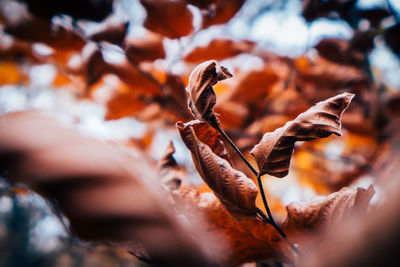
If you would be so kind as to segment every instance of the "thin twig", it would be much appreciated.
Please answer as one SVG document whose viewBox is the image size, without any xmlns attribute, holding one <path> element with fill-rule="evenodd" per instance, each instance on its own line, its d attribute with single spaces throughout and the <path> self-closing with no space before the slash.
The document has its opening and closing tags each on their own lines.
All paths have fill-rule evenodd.
<svg viewBox="0 0 400 267">
<path fill-rule="evenodd" d="M 220 133 L 224 136 L 224 137 L 229 143 L 236 152 L 246 164 L 253 173 L 253 174 L 257 176 L 258 174 L 258 173 L 248 161 L 236 146 L 232 141 L 226 134 L 219 126 L 212 126 Z"/>
<path fill-rule="evenodd" d="M 238 154 L 241 158 L 255 175 L 257 176 L 257 180 L 260 191 L 265 208 L 267 212 L 268 218 L 261 210 L 257 208 L 257 214 L 261 217 L 262 217 L 264 222 L 268 223 L 273 226 L 282 237 L 297 254 L 299 254 L 299 253 L 296 247 L 288 240 L 286 235 L 280 227 L 278 226 L 273 218 L 272 214 L 269 207 L 263 187 L 260 173 L 257 172 L 244 156 L 241 152 L 227 135 L 220 127 L 218 124 L 218 126 L 212 125 L 219 133 L 224 136 L 224 137 Z"/>
</svg>

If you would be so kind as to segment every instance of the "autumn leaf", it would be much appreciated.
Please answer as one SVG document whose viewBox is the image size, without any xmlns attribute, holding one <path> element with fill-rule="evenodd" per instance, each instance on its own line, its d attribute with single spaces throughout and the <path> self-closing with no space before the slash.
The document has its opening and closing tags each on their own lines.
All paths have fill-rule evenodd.
<svg viewBox="0 0 400 267">
<path fill-rule="evenodd" d="M 157 169 L 160 174 L 162 180 L 161 184 L 166 187 L 170 191 L 177 190 L 181 185 L 184 178 L 185 169 L 180 165 L 178 164 L 173 156 L 175 152 L 175 148 L 171 140 L 167 147 L 158 164 Z"/>
<path fill-rule="evenodd" d="M 264 222 L 257 217 L 253 216 L 247 216 L 238 220 L 233 216 L 227 210 L 215 196 L 209 195 L 209 193 L 204 193 L 188 199 L 193 203 L 205 214 L 208 219 L 208 231 L 216 236 L 221 235 L 227 240 L 229 249 L 222 252 L 222 257 L 227 259 L 227 266 L 236 266 L 248 262 L 272 259 L 277 259 L 287 263 L 292 262 L 293 252 L 275 229 L 271 225 Z"/>
<path fill-rule="evenodd" d="M 176 1 L 160 0 L 142 0 L 140 1 L 146 10 L 147 16 L 144 25 L 147 29 L 173 39 L 188 35 L 193 31 L 193 15 L 189 10 L 185 1 L 180 0 Z"/>
<path fill-rule="evenodd" d="M 207 7 L 208 8 L 203 10 L 203 17 L 202 28 L 208 28 L 209 26 L 226 23 L 239 11 L 245 1 L 243 0 L 223 1 L 225 0 L 216 0 L 211 4 Z M 198 1 L 190 1 L 193 2 L 200 2 Z"/>
<path fill-rule="evenodd" d="M 226 160 L 232 167 L 233 165 L 232 160 L 222 140 L 222 135 L 217 130 L 206 123 L 195 120 L 189 122 L 184 125 L 187 127 L 192 127 L 197 138 L 201 142 L 207 145 L 212 151 L 214 153 L 218 156 Z"/>
<path fill-rule="evenodd" d="M 185 62 L 192 62 L 196 63 L 213 59 L 216 60 L 224 60 L 222 59 L 233 57 L 239 54 L 251 51 L 254 47 L 256 43 L 246 40 L 239 41 L 235 41 L 228 39 L 213 39 L 208 45 L 194 48 L 191 52 L 184 57 Z"/>
<path fill-rule="evenodd" d="M 375 36 L 372 32 L 368 31 L 369 32 L 356 32 L 351 40 L 346 40 L 335 38 L 325 38 L 318 43 L 315 48 L 319 53 L 323 57 L 329 60 L 340 64 L 353 66 L 358 68 L 362 68 L 366 61 L 369 52 L 373 47 L 373 39 Z"/>
<path fill-rule="evenodd" d="M 13 12 L 4 12 L 4 10 L 0 10 L 1 14 L 4 19 L 4 31 L 21 40 L 32 42 L 39 42 L 44 43 L 56 49 L 69 49 L 79 51 L 85 44 L 83 37 L 70 27 L 66 25 L 58 23 L 57 24 L 43 18 L 33 16 L 27 12 L 23 7 L 23 5 L 17 5 L 13 2 Z"/>
<path fill-rule="evenodd" d="M 307 111 L 299 115 L 295 120 L 288 122 L 282 127 L 275 130 L 274 132 L 265 134 L 259 144 L 254 147 L 250 153 L 256 159 L 260 175 L 269 174 L 278 177 L 283 177 L 288 174 L 291 157 L 294 149 L 294 145 L 296 141 L 306 141 L 330 136 L 333 133 L 340 136 L 341 121 L 340 123 L 341 116 L 350 103 L 354 95 L 349 93 L 344 93 L 318 103 Z"/>
<path fill-rule="evenodd" d="M 244 175 L 243 173 L 236 170 L 224 159 L 218 156 L 206 145 L 198 140 L 193 128 L 190 124 L 184 124 L 178 121 L 177 125 L 183 141 L 192 154 L 193 161 L 197 170 L 202 178 L 229 211 L 234 214 L 239 216 L 248 215 L 255 215 L 257 211 L 255 204 L 255 200 L 257 195 L 257 188 L 253 181 Z"/>
<path fill-rule="evenodd" d="M 106 41 L 114 44 L 121 45 L 123 42 L 128 30 L 129 22 L 125 21 L 119 19 L 114 16 L 110 16 L 112 17 L 107 18 L 104 22 L 99 25 L 91 32 L 87 34 L 88 38 L 94 41 L 100 42 L 101 41 Z"/>
<path fill-rule="evenodd" d="M 283 262 L 288 263 L 296 262 L 297 257 L 293 251 L 272 226 L 255 217 L 245 217 L 240 220 L 236 220 L 215 197 L 211 196 L 207 193 L 199 194 L 192 191 L 181 190 L 181 196 L 201 210 L 205 214 L 208 219 L 208 230 L 215 235 L 221 235 L 227 239 L 230 250 L 224 251 L 223 257 L 228 259 L 230 265 L 235 266 L 247 262 L 272 259 L 278 259 Z M 303 256 L 307 253 L 319 238 L 335 225 L 340 225 L 345 222 L 347 218 L 356 213 L 365 214 L 369 207 L 369 202 L 374 194 L 375 189 L 371 186 L 367 189 L 346 187 L 339 191 L 326 196 L 320 196 L 305 202 L 294 202 L 286 207 L 288 214 L 282 225 L 282 226 L 290 241 L 296 243 Z"/>
<path fill-rule="evenodd" d="M 369 206 L 369 202 L 375 193 L 375 188 L 371 185 L 368 189 L 343 187 L 340 191 L 333 193 L 328 196 L 324 197 L 321 196 L 304 203 L 296 202 L 291 204 L 286 207 L 288 215 L 282 226 L 284 231 L 287 233 L 289 239 L 293 242 L 309 246 L 319 237 L 321 233 L 343 222 L 346 218 L 355 213 L 358 212 L 365 214 Z"/>
<path fill-rule="evenodd" d="M 161 35 L 156 34 L 152 33 L 149 33 L 142 37 L 130 38 L 128 37 L 125 41 L 124 48 L 126 56 L 131 60 L 136 62 L 149 61 L 153 61 L 161 58 L 165 58 L 166 54 L 163 45 L 163 39 Z"/>
<path fill-rule="evenodd" d="M 200 120 L 208 123 L 216 128 L 219 124 L 217 117 L 213 110 L 216 103 L 216 96 L 212 86 L 216 84 L 219 81 L 232 77 L 232 75 L 225 67 L 221 66 L 214 60 L 210 60 L 199 64 L 191 73 L 189 80 L 189 84 L 187 88 L 188 94 L 188 105 L 194 117 Z"/>
</svg>

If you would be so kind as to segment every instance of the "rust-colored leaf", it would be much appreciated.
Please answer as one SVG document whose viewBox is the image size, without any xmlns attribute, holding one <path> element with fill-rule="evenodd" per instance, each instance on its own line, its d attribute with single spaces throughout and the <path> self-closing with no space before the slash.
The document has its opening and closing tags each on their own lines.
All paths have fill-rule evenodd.
<svg viewBox="0 0 400 267">
<path fill-rule="evenodd" d="M 147 12 L 147 17 L 144 23 L 145 27 L 150 30 L 165 36 L 173 39 L 181 37 L 190 34 L 193 30 L 193 15 L 187 7 L 186 1 L 152 0 L 141 0 L 142 5 L 144 6 Z"/>
<path fill-rule="evenodd" d="M 191 51 L 188 55 L 185 56 L 184 60 L 187 62 L 192 62 L 196 63 L 213 59 L 216 60 L 222 60 L 226 58 L 233 57 L 237 55 L 242 53 L 251 51 L 254 47 L 255 43 L 245 40 L 239 41 L 235 41 L 227 39 L 213 39 L 207 46 L 197 47 Z"/>
<path fill-rule="evenodd" d="M 265 65 L 263 68 L 241 73 L 236 77 L 237 81 L 230 90 L 224 91 L 220 98 L 218 103 L 215 108 L 216 112 L 221 115 L 222 121 L 221 123 L 230 127 L 243 127 L 245 123 L 254 120 L 259 119 L 266 107 L 270 106 L 269 98 L 274 88 L 281 79 L 278 74 L 283 70 L 280 68 L 273 67 L 270 65 Z"/>
<path fill-rule="evenodd" d="M 230 250 L 223 251 L 223 257 L 227 259 L 227 266 L 236 266 L 248 262 L 263 260 L 274 259 L 288 263 L 290 262 L 293 256 L 293 252 L 288 245 L 271 225 L 264 222 L 256 217 L 247 217 L 236 220 L 214 196 L 205 194 L 198 196 L 197 204 L 200 210 L 204 212 L 208 219 L 209 224 L 208 229 L 214 237 L 221 235 L 227 240 Z"/>
<path fill-rule="evenodd" d="M 161 58 L 165 58 L 165 53 L 163 45 L 163 37 L 157 34 L 149 33 L 143 37 L 133 38 L 127 38 L 125 41 L 125 53 L 128 58 L 136 62 L 149 61 L 153 61 Z"/>
<path fill-rule="evenodd" d="M 185 170 L 182 166 L 178 164 L 173 156 L 175 152 L 175 148 L 171 140 L 165 151 L 158 164 L 157 168 L 162 180 L 162 185 L 168 189 L 166 190 L 172 191 L 178 189 L 182 183 L 184 179 Z"/>
<path fill-rule="evenodd" d="M 298 243 L 306 246 L 311 244 L 322 233 L 328 229 L 328 227 L 332 227 L 344 221 L 350 215 L 356 212 L 365 213 L 369 207 L 369 203 L 375 192 L 375 188 L 371 185 L 368 189 L 343 187 L 340 191 L 331 194 L 325 197 L 316 197 L 308 202 L 302 203 L 296 202 L 291 204 L 286 207 L 288 215 L 283 225 L 284 230 L 292 242 Z"/>
<path fill-rule="evenodd" d="M 179 75 L 167 74 L 166 83 L 163 88 L 163 96 L 161 100 L 162 105 L 165 109 L 170 111 L 175 114 L 177 118 L 174 122 L 181 120 L 188 120 L 192 117 L 190 112 L 187 108 L 186 91 L 184 83 Z"/>
<path fill-rule="evenodd" d="M 240 216 L 247 215 L 256 215 L 256 210 L 255 201 L 257 194 L 257 188 L 253 181 L 244 175 L 243 173 L 236 170 L 224 159 L 218 156 L 206 145 L 198 140 L 193 128 L 190 124 L 184 124 L 178 121 L 177 126 L 180 132 L 182 139 L 189 150 L 191 151 L 194 164 L 201 177 L 214 192 L 215 194 L 229 211 L 233 214 Z"/>
<path fill-rule="evenodd" d="M 340 136 L 341 121 L 340 123 L 341 116 L 350 103 L 354 95 L 349 93 L 344 93 L 318 103 L 307 111 L 299 115 L 295 120 L 288 122 L 282 127 L 275 130 L 274 132 L 265 134 L 259 144 L 254 147 L 250 152 L 257 162 L 259 170 L 261 175 L 268 174 L 278 177 L 283 177 L 288 174 L 290 162 L 294 147 L 296 141 L 306 141 L 330 136 L 333 133 Z"/>
<path fill-rule="evenodd" d="M 200 121 L 195 120 L 187 123 L 184 125 L 187 127 L 189 126 L 193 128 L 195 134 L 198 140 L 210 147 L 213 153 L 224 159 L 229 162 L 230 165 L 233 166 L 232 160 L 222 140 L 222 135 L 215 129 L 208 124 Z"/>
<path fill-rule="evenodd" d="M 370 32 L 356 32 L 351 40 L 346 40 L 335 38 L 325 38 L 320 41 L 315 47 L 321 56 L 333 62 L 340 64 L 352 66 L 359 68 L 362 68 L 365 64 L 369 51 L 373 48 L 373 40 L 374 34 Z"/>
<path fill-rule="evenodd" d="M 147 105 L 145 97 L 133 91 L 126 92 L 122 92 L 115 95 L 107 104 L 107 113 L 105 117 L 106 120 L 112 120 L 119 119 L 125 117 L 134 115 L 139 112 L 145 109 Z"/>
<path fill-rule="evenodd" d="M 203 19 L 202 28 L 206 28 L 212 25 L 221 24 L 228 22 L 240 9 L 245 1 L 243 0 L 234 0 L 230 1 L 220 0 L 215 0 L 214 3 L 210 4 L 207 8 L 203 10 Z"/>
<path fill-rule="evenodd" d="M 370 80 L 367 74 L 361 69 L 346 65 L 337 64 L 326 60 L 321 57 L 311 60 L 302 57 L 297 59 L 295 63 L 297 68 L 297 72 L 295 80 L 296 82 L 296 86 L 302 90 L 303 94 L 305 94 L 309 100 L 317 99 L 317 98 L 321 99 L 325 98 L 327 94 L 332 94 L 328 91 L 336 91 L 346 87 L 356 92 L 360 91 L 370 85 Z"/>
<path fill-rule="evenodd" d="M 194 117 L 202 121 L 204 121 L 215 127 L 219 125 L 219 123 L 213 109 L 216 103 L 216 96 L 212 86 L 216 84 L 219 81 L 232 77 L 232 74 L 224 67 L 220 65 L 214 60 L 210 60 L 199 64 L 191 73 L 189 80 L 189 84 L 187 88 L 188 94 L 188 105 Z"/>
<path fill-rule="evenodd" d="M 41 42 L 58 49 L 71 49 L 79 51 L 84 46 L 85 42 L 82 36 L 73 30 L 72 28 L 65 25 L 57 24 L 42 18 L 35 17 L 26 13 L 19 5 L 16 9 L 15 14 L 2 13 L 5 17 L 5 31 L 19 39 L 31 42 Z"/>
<path fill-rule="evenodd" d="M 128 29 L 129 23 L 130 22 L 120 20 L 114 17 L 111 17 L 99 25 L 96 29 L 88 34 L 88 38 L 95 41 L 105 41 L 119 45 L 123 43 L 126 34 Z"/>
</svg>

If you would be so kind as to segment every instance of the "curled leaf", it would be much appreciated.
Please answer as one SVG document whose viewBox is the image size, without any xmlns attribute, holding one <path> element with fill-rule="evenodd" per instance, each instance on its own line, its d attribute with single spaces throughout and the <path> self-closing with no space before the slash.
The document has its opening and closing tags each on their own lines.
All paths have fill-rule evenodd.
<svg viewBox="0 0 400 267">
<path fill-rule="evenodd" d="M 323 196 L 317 197 L 305 203 L 295 202 L 286 207 L 288 215 L 283 225 L 284 230 L 292 241 L 305 245 L 310 243 L 328 228 L 343 222 L 347 217 L 356 212 L 365 213 L 369 207 L 369 203 L 375 192 L 375 188 L 371 185 L 368 189 L 343 187 L 340 191 L 333 193 L 328 196 Z"/>
<path fill-rule="evenodd" d="M 158 164 L 157 168 L 162 180 L 162 185 L 170 191 L 175 190 L 179 188 L 182 182 L 184 173 L 184 168 L 178 164 L 173 156 L 175 152 L 175 148 L 171 140 L 171 142 L 168 145 L 162 157 Z"/>
<path fill-rule="evenodd" d="M 329 136 L 333 133 L 339 136 L 341 135 L 340 131 L 341 125 L 340 119 L 342 114 L 346 109 L 355 95 L 348 93 L 343 93 L 319 103 L 300 115 L 294 120 L 286 123 L 283 127 L 276 129 L 274 132 L 265 134 L 259 144 L 254 147 L 250 153 L 256 159 L 260 173 L 260 175 L 269 174 L 276 177 L 283 177 L 288 174 L 291 157 L 294 149 L 294 145 L 296 141 L 307 141 L 319 138 L 324 138 Z"/>
<path fill-rule="evenodd" d="M 214 60 L 210 60 L 199 64 L 192 72 L 189 78 L 189 84 L 187 88 L 188 94 L 188 105 L 195 118 L 208 123 L 214 127 L 218 126 L 219 122 L 213 109 L 216 103 L 216 96 L 212 86 L 216 84 L 219 81 L 232 77 L 232 74 L 224 67 L 220 65 Z"/>
<path fill-rule="evenodd" d="M 193 161 L 197 170 L 202 178 L 224 205 L 230 213 L 237 215 L 256 215 L 256 208 L 255 201 L 257 194 L 257 188 L 253 181 L 247 177 L 241 172 L 236 170 L 224 159 L 218 156 L 212 151 L 210 147 L 199 141 L 196 135 L 192 125 L 179 122 L 178 121 L 177 126 L 180 132 L 181 137 L 183 141 L 192 154 Z"/>
<path fill-rule="evenodd" d="M 232 167 L 233 165 L 232 160 L 222 140 L 222 135 L 215 129 L 208 124 L 197 120 L 195 120 L 187 123 L 184 125 L 193 127 L 194 132 L 198 140 L 203 143 L 210 147 L 213 153 L 222 158 L 226 160 Z"/>
</svg>

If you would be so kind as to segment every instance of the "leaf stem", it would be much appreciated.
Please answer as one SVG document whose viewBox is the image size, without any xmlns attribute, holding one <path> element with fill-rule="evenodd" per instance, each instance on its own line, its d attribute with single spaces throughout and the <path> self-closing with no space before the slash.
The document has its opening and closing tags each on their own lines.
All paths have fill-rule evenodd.
<svg viewBox="0 0 400 267">
<path fill-rule="evenodd" d="M 261 196 L 262 196 L 263 203 L 267 212 L 268 218 L 261 210 L 257 208 L 257 214 L 262 218 L 264 222 L 268 223 L 273 226 L 282 237 L 297 254 L 299 254 L 299 253 L 297 249 L 293 244 L 289 242 L 286 235 L 280 227 L 278 226 L 273 218 L 272 214 L 269 207 L 263 187 L 260 173 L 255 170 L 254 168 L 244 156 L 241 152 L 227 135 L 220 127 L 219 125 L 213 125 L 209 124 L 212 126 L 225 138 L 240 157 L 246 164 L 249 168 L 257 177 L 257 181 Z"/>
<path fill-rule="evenodd" d="M 220 133 L 221 133 L 224 137 L 229 143 L 236 152 L 246 164 L 253 173 L 253 174 L 257 176 L 258 174 L 258 173 L 248 161 L 241 152 L 227 135 L 219 126 L 211 125 Z"/>
</svg>

